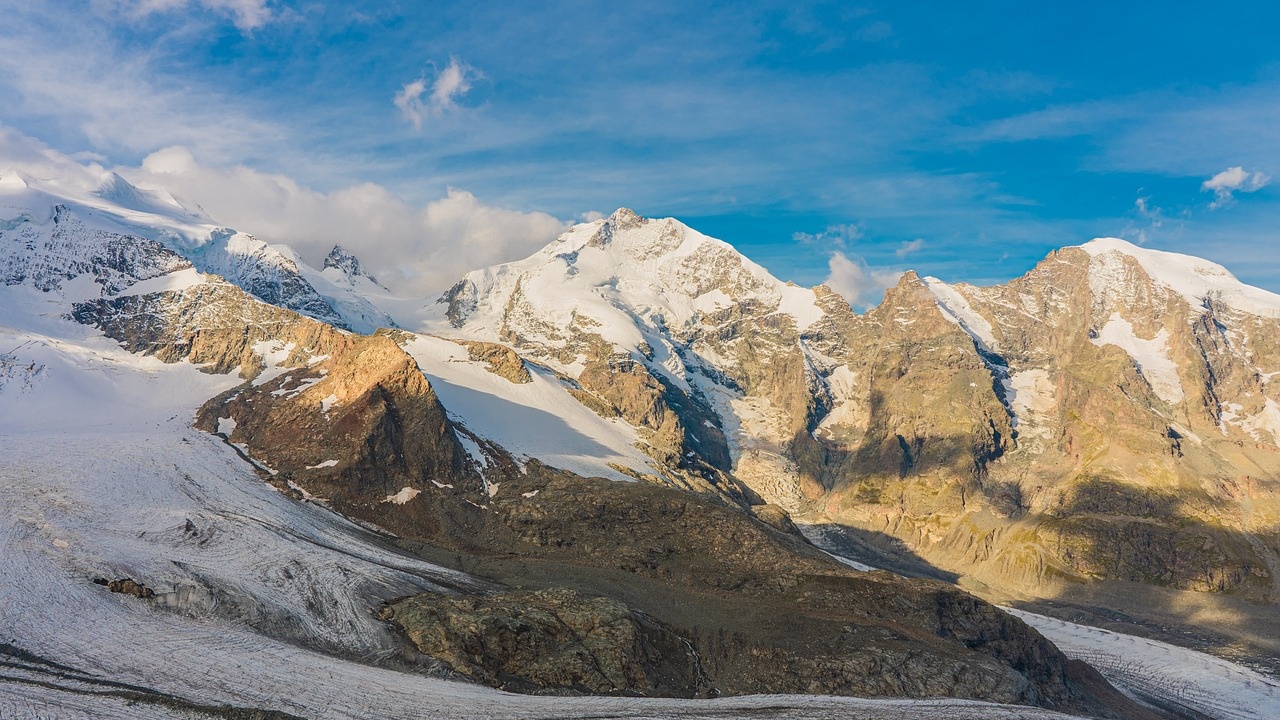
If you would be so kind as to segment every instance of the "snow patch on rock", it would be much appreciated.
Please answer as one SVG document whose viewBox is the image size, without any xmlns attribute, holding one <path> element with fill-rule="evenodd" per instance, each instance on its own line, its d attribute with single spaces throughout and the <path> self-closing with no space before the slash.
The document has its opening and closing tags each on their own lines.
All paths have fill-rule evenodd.
<svg viewBox="0 0 1280 720">
<path fill-rule="evenodd" d="M 952 287 L 934 277 L 926 277 L 921 280 L 933 296 L 945 318 L 957 325 L 973 338 L 981 351 L 992 353 L 998 347 L 991 324 L 970 306 L 969 302 Z"/>
<path fill-rule="evenodd" d="M 397 493 L 387 496 L 383 502 L 388 503 L 393 503 L 399 505 L 403 505 L 410 501 L 419 495 L 420 491 L 411 487 L 405 487 Z"/>
<path fill-rule="evenodd" d="M 1117 313 L 1113 313 L 1106 324 L 1098 332 L 1096 338 L 1091 338 L 1092 343 L 1099 346 L 1114 345 L 1124 350 L 1132 359 L 1140 372 L 1160 399 L 1169 404 L 1179 404 L 1185 396 L 1178 374 L 1177 364 L 1169 357 L 1169 331 L 1163 327 L 1152 339 L 1141 339 L 1135 333 L 1132 324 Z"/>
</svg>

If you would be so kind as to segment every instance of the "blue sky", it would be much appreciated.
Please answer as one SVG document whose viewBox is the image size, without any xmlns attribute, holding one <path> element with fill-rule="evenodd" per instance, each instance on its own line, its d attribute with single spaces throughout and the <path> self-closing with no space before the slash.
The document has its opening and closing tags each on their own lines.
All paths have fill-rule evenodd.
<svg viewBox="0 0 1280 720">
<path fill-rule="evenodd" d="M 254 0 L 101 0 L 31 4 L 0 0 L 0 123 L 63 153 L 111 167 L 140 168 L 151 153 L 176 146 L 190 153 L 184 192 L 207 206 L 233 203 L 216 181 L 271 182 L 288 202 L 298 192 L 325 203 L 355 187 L 378 193 L 380 207 L 412 214 L 445 198 L 468 199 L 415 244 L 386 241 L 370 252 L 386 267 L 398 251 L 450 258 L 449 245 L 479 243 L 470 260 L 512 259 L 554 233 L 554 224 L 627 205 L 648 216 L 675 216 L 704 232 L 727 240 L 783 278 L 816 285 L 834 272 L 868 303 L 896 269 L 912 268 L 953 281 L 1000 282 L 1022 273 L 1053 248 L 1108 234 L 1220 261 L 1245 280 L 1280 292 L 1280 181 L 1280 46 L 1273 41 L 1280 12 L 1263 3 L 774 3 L 337 3 Z M 498 219 L 483 228 L 458 216 L 466 205 Z M 278 239 L 314 248 L 284 227 Z"/>
</svg>

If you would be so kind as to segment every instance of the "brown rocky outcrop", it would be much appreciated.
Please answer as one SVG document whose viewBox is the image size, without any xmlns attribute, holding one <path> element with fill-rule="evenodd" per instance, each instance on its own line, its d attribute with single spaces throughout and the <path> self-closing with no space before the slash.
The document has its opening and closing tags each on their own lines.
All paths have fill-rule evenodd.
<svg viewBox="0 0 1280 720">
<path fill-rule="evenodd" d="M 847 326 L 841 351 L 852 367 L 868 368 L 854 396 L 866 409 L 820 434 L 824 452 L 804 454 L 834 477 L 824 506 L 805 519 L 836 520 L 867 530 L 891 532 L 939 567 L 1026 593 L 1052 592 L 1061 581 L 1132 581 L 1188 590 L 1232 592 L 1260 600 L 1276 597 L 1279 549 L 1266 536 L 1280 517 L 1280 484 L 1262 479 L 1280 471 L 1280 452 L 1255 430 L 1228 423 L 1232 417 L 1264 417 L 1268 406 L 1258 368 L 1280 367 L 1280 355 L 1273 354 L 1276 321 L 1212 303 L 1198 308 L 1151 276 L 1139 261 L 1121 251 L 1094 256 L 1081 248 L 1066 248 L 1051 255 L 1029 274 L 1000 287 L 951 287 L 977 323 L 988 323 L 989 341 L 969 340 L 958 323 L 946 321 L 927 285 L 908 273 L 877 308 Z M 1114 322 L 1152 357 L 1165 352 L 1176 376 L 1143 367 L 1102 331 Z M 1250 477 L 1250 494 L 1233 493 L 1243 474 Z"/>
<path fill-rule="evenodd" d="M 282 482 L 296 485 L 299 492 L 343 502 L 379 502 L 404 490 L 433 491 L 447 484 L 459 490 L 478 490 L 482 485 L 431 387 L 414 360 L 389 335 L 377 334 L 369 336 L 348 335 L 332 347 L 330 356 L 260 384 L 250 382 L 208 401 L 197 414 L 197 426 L 213 433 L 226 418 L 235 422 L 229 438 Z"/>
<path fill-rule="evenodd" d="M 419 491 L 449 484 L 462 491 L 482 486 L 432 388 L 414 360 L 395 342 L 396 330 L 365 336 L 342 332 L 330 326 L 265 303 L 228 283 L 215 279 L 182 291 L 100 300 L 76 305 L 73 314 L 79 322 L 94 325 L 132 351 L 155 355 L 168 363 L 186 359 L 209 372 L 224 373 L 238 369 L 245 383 L 207 402 L 197 414 L 197 427 L 213 433 L 232 426 L 227 438 L 279 482 L 301 493 L 354 502 L 377 501 L 408 488 Z M 264 378 L 267 354 L 272 356 L 271 374 Z"/>
<path fill-rule="evenodd" d="M 795 535 L 780 531 L 722 503 L 662 486 L 578 478 L 530 463 L 526 475 L 506 477 L 503 492 L 479 506 L 453 500 L 375 506 L 356 514 L 406 536 L 403 546 L 426 557 L 514 586 L 572 589 L 581 594 L 605 597 L 687 639 L 714 694 L 809 693 L 899 696 L 949 696 L 1077 709 L 1117 717 L 1136 709 L 1083 665 L 1071 663 L 1033 630 L 982 601 L 941 583 L 845 569 Z M 401 605 L 393 606 L 394 616 L 421 648 L 442 648 L 455 670 L 499 686 L 501 673 L 528 680 L 536 671 L 561 683 L 579 666 L 576 655 L 548 670 L 530 655 L 503 669 L 500 649 L 466 642 L 478 623 L 492 623 L 508 634 L 524 624 L 520 603 L 541 603 L 519 592 L 496 600 L 423 597 L 410 606 L 428 614 L 402 623 Z M 555 656 L 574 644 L 543 614 L 537 632 Z M 557 606 L 537 612 L 561 613 Z"/>
<path fill-rule="evenodd" d="M 95 584 L 101 585 L 107 587 L 110 592 L 129 595 L 141 599 L 149 599 L 155 597 L 154 590 L 129 578 L 113 580 L 108 580 L 104 578 L 98 578 L 94 580 Z"/>
<path fill-rule="evenodd" d="M 532 378 L 522 359 L 510 348 L 494 343 L 475 341 L 460 341 L 461 344 L 468 348 L 469 356 L 472 360 L 486 362 L 491 372 L 511 382 L 520 384 L 532 382 Z"/>
<path fill-rule="evenodd" d="M 705 696 L 711 687 L 689 642 L 658 623 L 607 597 L 588 597 L 573 590 L 559 588 L 527 592 L 508 592 L 479 596 L 420 595 L 389 604 L 379 616 L 401 627 L 420 652 L 446 663 L 450 670 L 509 692 L 562 692 L 607 695 L 649 695 L 669 697 Z"/>
</svg>

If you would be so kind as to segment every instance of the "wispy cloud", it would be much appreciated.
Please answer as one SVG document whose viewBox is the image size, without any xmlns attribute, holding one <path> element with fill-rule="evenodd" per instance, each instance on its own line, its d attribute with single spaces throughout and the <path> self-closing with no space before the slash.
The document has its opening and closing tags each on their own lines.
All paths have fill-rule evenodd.
<svg viewBox="0 0 1280 720">
<path fill-rule="evenodd" d="M 895 255 L 901 260 L 910 254 L 919 251 L 925 244 L 924 238 L 917 238 L 912 240 L 902 242 L 895 251 Z"/>
<path fill-rule="evenodd" d="M 1214 192 L 1215 199 L 1210 203 L 1210 209 L 1217 209 L 1230 204 L 1234 201 L 1234 192 L 1252 193 L 1268 185 L 1271 178 L 1260 172 L 1248 172 L 1241 166 L 1234 166 L 1220 172 L 1202 184 L 1201 188 L 1202 192 Z"/>
<path fill-rule="evenodd" d="M 0 9 L 14 26 L 25 28 L 26 32 L 0 33 L 0 97 L 4 97 L 4 121 L 42 127 L 43 139 L 110 155 L 140 155 L 166 145 L 179 144 L 193 148 L 201 158 L 234 162 L 283 144 L 287 132 L 250 103 L 189 77 L 170 76 L 156 69 L 165 62 L 160 49 L 125 48 L 106 20 L 90 14 L 77 18 L 57 16 L 41 6 L 25 7 L 0 2 Z"/>
<path fill-rule="evenodd" d="M 114 5 L 125 14 L 134 17 L 145 17 L 153 14 L 186 11 L 193 5 L 220 14 L 229 16 L 241 32 L 249 32 L 264 26 L 278 17 L 271 7 L 272 3 L 268 0 L 115 0 Z"/>
<path fill-rule="evenodd" d="M 1164 209 L 1153 204 L 1151 196 L 1139 196 L 1135 201 L 1129 219 L 1119 236 L 1132 240 L 1140 245 L 1145 245 L 1150 241 L 1152 234 L 1163 226 L 1165 221 Z"/>
<path fill-rule="evenodd" d="M 438 116 L 457 107 L 457 100 L 465 95 L 471 88 L 472 81 L 477 75 L 476 70 L 452 57 L 449 63 L 435 78 L 430 84 L 429 93 L 427 80 L 422 78 L 406 83 L 394 97 L 393 102 L 407 120 L 413 125 L 415 130 L 421 130 L 425 118 Z"/>
<path fill-rule="evenodd" d="M 831 247 L 843 249 L 861 237 L 863 233 L 857 225 L 851 223 L 831 225 L 819 232 L 815 233 L 795 232 L 792 236 L 793 240 L 805 245 L 821 247 Z"/>
</svg>

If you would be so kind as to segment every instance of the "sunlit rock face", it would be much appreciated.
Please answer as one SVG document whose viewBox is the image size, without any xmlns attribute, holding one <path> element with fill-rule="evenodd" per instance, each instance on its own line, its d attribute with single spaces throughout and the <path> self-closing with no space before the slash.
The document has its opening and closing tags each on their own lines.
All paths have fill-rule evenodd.
<svg viewBox="0 0 1280 720">
<path fill-rule="evenodd" d="M 1105 239 L 1053 253 L 1024 277 L 996 287 L 955 286 L 907 272 L 879 306 L 860 316 L 825 286 L 808 291 L 778 281 L 730 248 L 672 220 L 647 220 L 623 209 L 607 219 L 580 225 L 528 259 L 467 274 L 437 304 L 439 332 L 503 343 L 576 382 L 578 399 L 597 411 L 639 427 L 657 479 L 685 487 L 716 489 L 741 503 L 771 502 L 808 522 L 841 522 L 899 537 L 945 568 L 1027 587 L 1104 577 L 1265 598 L 1273 594 L 1280 408 L 1268 383 L 1280 369 L 1280 298 L 1240 283 L 1219 265 Z"/>
</svg>

